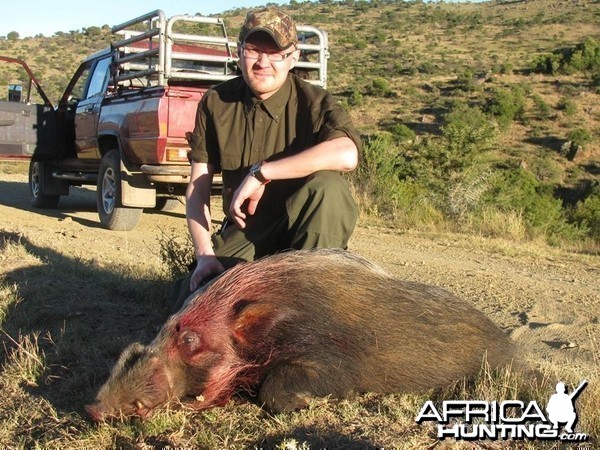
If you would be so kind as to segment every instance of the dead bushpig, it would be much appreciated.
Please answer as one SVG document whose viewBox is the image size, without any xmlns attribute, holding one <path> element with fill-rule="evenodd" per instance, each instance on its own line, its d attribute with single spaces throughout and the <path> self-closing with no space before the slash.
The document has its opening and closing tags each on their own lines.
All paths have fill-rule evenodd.
<svg viewBox="0 0 600 450">
<path fill-rule="evenodd" d="M 95 403 L 86 407 L 93 419 L 98 420 L 121 414 L 145 416 L 160 405 L 190 397 L 192 408 L 200 409 L 225 404 L 236 392 L 244 390 L 256 394 L 259 402 L 272 411 L 291 410 L 305 406 L 311 397 L 330 395 L 338 399 L 362 392 L 393 393 L 445 387 L 463 377 L 477 374 L 485 358 L 492 368 L 510 362 L 513 357 L 513 345 L 506 335 L 477 309 L 445 290 L 428 285 L 396 279 L 363 258 L 341 250 L 311 250 L 286 252 L 234 267 L 189 299 L 184 308 L 170 318 L 150 345 L 134 344 L 124 352 L 105 385 L 99 391 Z"/>
</svg>

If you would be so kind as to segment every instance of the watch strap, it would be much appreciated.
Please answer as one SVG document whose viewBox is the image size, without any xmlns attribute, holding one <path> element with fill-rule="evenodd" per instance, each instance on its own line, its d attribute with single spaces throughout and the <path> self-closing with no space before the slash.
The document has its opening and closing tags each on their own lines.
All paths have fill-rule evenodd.
<svg viewBox="0 0 600 450">
<path fill-rule="evenodd" d="M 262 185 L 269 183 L 271 180 L 266 179 L 262 173 L 261 169 L 263 164 L 264 164 L 264 161 L 260 161 L 251 166 L 250 171 L 250 175 L 257 179 Z"/>
</svg>

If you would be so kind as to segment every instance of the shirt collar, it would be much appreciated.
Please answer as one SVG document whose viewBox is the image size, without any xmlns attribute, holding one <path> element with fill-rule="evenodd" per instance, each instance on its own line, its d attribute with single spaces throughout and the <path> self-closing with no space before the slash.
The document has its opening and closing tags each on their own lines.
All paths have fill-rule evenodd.
<svg viewBox="0 0 600 450">
<path fill-rule="evenodd" d="M 286 80 L 279 90 L 266 100 L 262 101 L 255 97 L 247 86 L 244 95 L 244 101 L 246 116 L 258 105 L 261 103 L 264 109 L 272 119 L 278 122 L 283 115 L 283 113 L 285 106 L 288 102 L 291 95 L 292 84 L 290 75 L 288 74 Z"/>
</svg>

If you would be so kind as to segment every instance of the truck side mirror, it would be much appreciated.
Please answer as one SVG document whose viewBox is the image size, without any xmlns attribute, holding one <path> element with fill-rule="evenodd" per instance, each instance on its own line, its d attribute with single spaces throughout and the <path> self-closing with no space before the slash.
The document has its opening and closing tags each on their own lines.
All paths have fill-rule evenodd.
<svg viewBox="0 0 600 450">
<path fill-rule="evenodd" d="M 8 87 L 8 101 L 11 102 L 21 102 L 22 100 L 22 85 L 14 84 L 9 84 Z"/>
</svg>

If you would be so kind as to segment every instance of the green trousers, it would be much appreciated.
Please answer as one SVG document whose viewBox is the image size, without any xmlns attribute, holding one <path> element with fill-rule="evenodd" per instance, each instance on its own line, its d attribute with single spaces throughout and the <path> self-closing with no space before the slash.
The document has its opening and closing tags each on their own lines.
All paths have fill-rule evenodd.
<svg viewBox="0 0 600 450">
<path fill-rule="evenodd" d="M 358 216 L 358 211 L 347 182 L 338 172 L 319 171 L 301 180 L 296 180 L 282 189 L 284 196 L 278 205 L 268 201 L 277 198 L 277 194 L 263 197 L 254 216 L 248 216 L 246 228 L 242 230 L 234 224 L 225 227 L 220 233 L 212 236 L 214 252 L 227 270 L 239 262 L 252 261 L 271 254 L 291 249 L 332 248 L 347 248 L 348 241 L 354 229 Z M 177 282 L 174 310 L 179 309 L 190 293 L 189 288 L 191 274 Z M 271 189 L 277 190 L 277 182 L 273 182 Z"/>
</svg>

